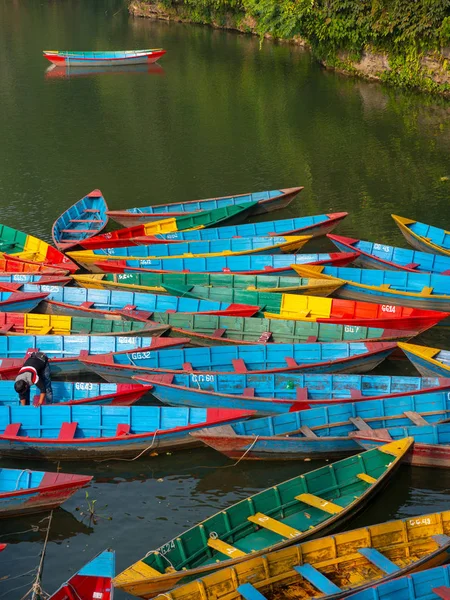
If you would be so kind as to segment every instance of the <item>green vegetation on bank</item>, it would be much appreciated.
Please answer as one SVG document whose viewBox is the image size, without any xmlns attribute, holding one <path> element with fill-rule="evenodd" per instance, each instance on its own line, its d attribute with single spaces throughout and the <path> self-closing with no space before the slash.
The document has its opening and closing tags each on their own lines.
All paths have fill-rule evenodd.
<svg viewBox="0 0 450 600">
<path fill-rule="evenodd" d="M 355 67 L 365 52 L 387 56 L 390 68 L 384 68 L 380 74 L 381 79 L 405 87 L 416 87 L 430 91 L 450 92 L 450 0 L 158 0 L 142 0 L 142 4 L 158 5 L 169 14 L 173 11 L 181 11 L 183 16 L 193 22 L 228 27 L 255 32 L 262 36 L 269 35 L 277 39 L 289 40 L 295 38 L 306 41 L 316 57 L 327 65 L 352 72 L 359 71 Z"/>
</svg>

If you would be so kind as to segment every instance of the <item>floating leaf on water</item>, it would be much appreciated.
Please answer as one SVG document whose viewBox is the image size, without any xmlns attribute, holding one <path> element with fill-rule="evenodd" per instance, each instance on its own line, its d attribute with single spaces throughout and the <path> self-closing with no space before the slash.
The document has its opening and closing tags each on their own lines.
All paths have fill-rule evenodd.
<svg viewBox="0 0 450 600">
<path fill-rule="evenodd" d="M 159 478 L 158 477 L 157 482 L 162 482 L 165 480 L 163 478 Z"/>
<path fill-rule="evenodd" d="M 150 455 L 151 457 L 158 456 L 158 452 L 152 452 Z"/>
<path fill-rule="evenodd" d="M 449 181 L 450 179 L 450 177 L 448 176 L 442 176 L 441 178 L 440 176 L 440 181 L 443 182 Z"/>
</svg>

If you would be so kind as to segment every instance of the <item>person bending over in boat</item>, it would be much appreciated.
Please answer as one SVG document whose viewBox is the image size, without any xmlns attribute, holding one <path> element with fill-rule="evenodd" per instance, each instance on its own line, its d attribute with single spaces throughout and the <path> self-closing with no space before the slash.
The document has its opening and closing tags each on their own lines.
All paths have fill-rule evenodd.
<svg viewBox="0 0 450 600">
<path fill-rule="evenodd" d="M 32 385 L 36 385 L 40 393 L 37 406 L 41 406 L 45 400 L 47 404 L 51 404 L 53 399 L 49 362 L 47 355 L 41 352 L 33 352 L 27 359 L 20 370 L 18 375 L 15 380 L 14 389 L 18 393 L 21 406 L 30 405 L 30 390 Z"/>
</svg>

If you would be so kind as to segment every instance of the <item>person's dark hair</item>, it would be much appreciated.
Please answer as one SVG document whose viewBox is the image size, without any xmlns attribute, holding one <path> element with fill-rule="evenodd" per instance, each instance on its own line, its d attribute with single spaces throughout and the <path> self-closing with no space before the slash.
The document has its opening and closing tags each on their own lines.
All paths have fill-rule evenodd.
<svg viewBox="0 0 450 600">
<path fill-rule="evenodd" d="M 23 394 L 24 393 L 28 390 L 29 386 L 24 380 L 19 380 L 15 382 L 14 387 L 15 391 L 19 394 Z"/>
</svg>

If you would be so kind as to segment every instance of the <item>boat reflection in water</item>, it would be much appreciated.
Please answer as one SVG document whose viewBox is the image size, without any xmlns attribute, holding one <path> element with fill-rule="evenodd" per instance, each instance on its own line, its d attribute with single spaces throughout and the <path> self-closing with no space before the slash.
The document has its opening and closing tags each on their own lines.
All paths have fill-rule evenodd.
<svg viewBox="0 0 450 600">
<path fill-rule="evenodd" d="M 127 65 L 111 67 L 73 67 L 57 66 L 53 64 L 49 66 L 45 73 L 45 79 L 68 79 L 76 77 L 87 77 L 95 75 L 107 74 L 111 75 L 126 74 L 144 74 L 164 76 L 166 71 L 158 64 L 149 64 Z"/>
</svg>

